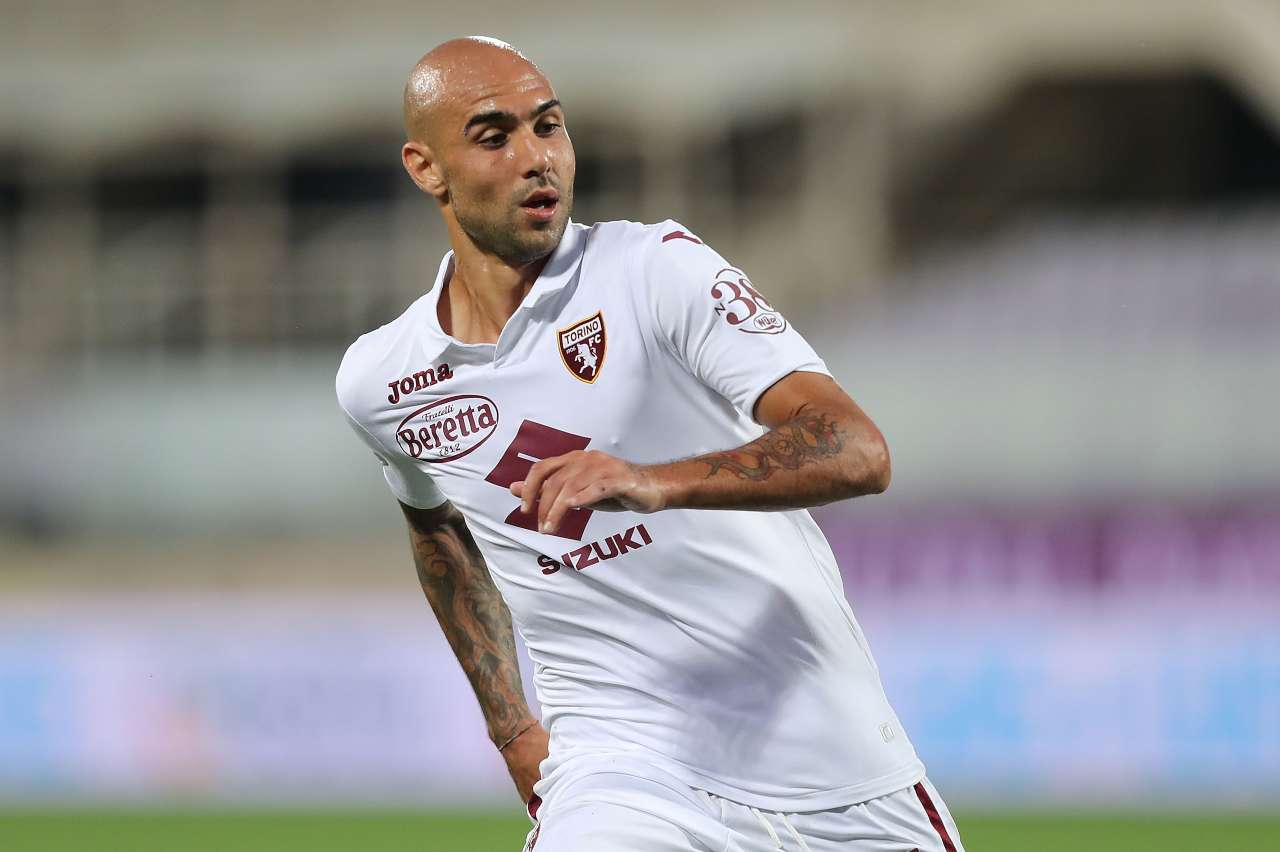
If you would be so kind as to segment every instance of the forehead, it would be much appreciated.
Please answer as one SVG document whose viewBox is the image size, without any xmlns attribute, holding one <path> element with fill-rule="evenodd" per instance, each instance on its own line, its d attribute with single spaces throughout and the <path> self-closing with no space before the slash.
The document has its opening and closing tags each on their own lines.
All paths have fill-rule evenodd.
<svg viewBox="0 0 1280 852">
<path fill-rule="evenodd" d="M 522 62 L 510 63 L 498 68 L 480 66 L 461 68 L 446 77 L 442 99 L 449 110 L 452 119 L 463 122 L 476 113 L 494 111 L 509 111 L 523 116 L 537 104 L 556 97 L 548 80 L 533 66 Z"/>
</svg>

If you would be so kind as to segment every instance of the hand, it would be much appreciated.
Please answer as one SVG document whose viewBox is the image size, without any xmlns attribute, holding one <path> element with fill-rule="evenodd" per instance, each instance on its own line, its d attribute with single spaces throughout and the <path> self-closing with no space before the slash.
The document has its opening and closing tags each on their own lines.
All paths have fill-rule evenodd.
<svg viewBox="0 0 1280 852">
<path fill-rule="evenodd" d="M 513 483 L 510 488 L 512 494 L 521 499 L 522 510 L 527 514 L 537 507 L 539 532 L 550 533 L 557 529 L 564 516 L 570 509 L 587 507 L 594 510 L 651 513 L 663 508 L 667 503 L 662 488 L 648 469 L 598 451 L 576 451 L 561 456 L 545 459 L 534 464 L 525 480 Z"/>
<path fill-rule="evenodd" d="M 513 781 L 523 802 L 527 804 L 533 793 L 533 787 L 540 777 L 540 764 L 548 756 L 549 736 L 542 724 L 535 724 L 504 747 L 501 752 Z"/>
</svg>

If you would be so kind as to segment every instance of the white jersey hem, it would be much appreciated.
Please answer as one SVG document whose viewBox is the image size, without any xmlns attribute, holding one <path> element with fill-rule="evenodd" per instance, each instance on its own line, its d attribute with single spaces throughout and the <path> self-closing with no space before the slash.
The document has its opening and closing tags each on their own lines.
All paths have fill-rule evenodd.
<svg viewBox="0 0 1280 852">
<path fill-rule="evenodd" d="M 822 811 L 854 805 L 907 788 L 923 780 L 926 774 L 924 765 L 917 759 L 897 770 L 855 785 L 794 796 L 779 797 L 758 795 L 723 783 L 672 762 L 663 761 L 662 769 L 690 786 L 740 804 L 780 813 L 796 813 Z"/>
</svg>

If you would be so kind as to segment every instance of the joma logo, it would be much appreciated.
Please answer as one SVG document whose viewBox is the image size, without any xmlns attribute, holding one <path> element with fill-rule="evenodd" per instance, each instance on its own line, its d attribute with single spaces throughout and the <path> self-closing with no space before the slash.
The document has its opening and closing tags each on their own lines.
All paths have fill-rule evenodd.
<svg viewBox="0 0 1280 852">
<path fill-rule="evenodd" d="M 393 405 L 398 403 L 403 398 L 411 394 L 452 378 L 454 374 L 447 363 L 442 363 L 437 367 L 425 369 L 386 384 L 391 392 L 387 397 L 388 401 Z"/>
</svg>

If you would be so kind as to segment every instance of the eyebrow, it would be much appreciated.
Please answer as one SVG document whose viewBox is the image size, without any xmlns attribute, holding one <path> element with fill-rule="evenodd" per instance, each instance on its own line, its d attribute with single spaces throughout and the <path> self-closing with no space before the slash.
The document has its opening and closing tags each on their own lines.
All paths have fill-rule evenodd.
<svg viewBox="0 0 1280 852">
<path fill-rule="evenodd" d="M 475 125 L 496 123 L 516 120 L 514 114 L 506 111 L 494 110 L 473 115 L 466 123 L 462 132 L 465 136 Z M 530 113 L 530 120 L 534 119 L 553 108 L 560 106 L 561 102 L 557 99 L 549 99 L 538 106 Z"/>
</svg>

